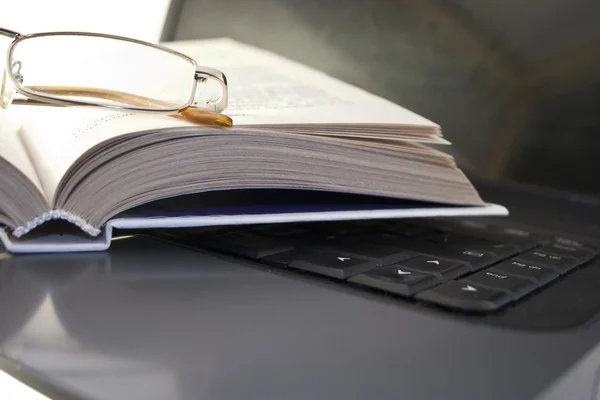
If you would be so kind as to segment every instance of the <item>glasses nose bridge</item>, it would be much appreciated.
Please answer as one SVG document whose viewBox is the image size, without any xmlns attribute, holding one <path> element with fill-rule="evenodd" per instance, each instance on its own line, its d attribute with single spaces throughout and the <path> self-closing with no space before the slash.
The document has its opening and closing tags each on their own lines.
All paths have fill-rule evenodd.
<svg viewBox="0 0 600 400">
<path fill-rule="evenodd" d="M 203 66 L 197 66 L 194 77 L 197 83 L 203 83 L 212 80 L 216 81 L 220 86 L 221 92 L 218 98 L 216 99 L 207 100 L 203 107 L 203 108 L 207 108 L 214 112 L 220 113 L 228 106 L 228 84 L 227 79 L 224 73 L 214 68 Z"/>
<path fill-rule="evenodd" d="M 22 63 L 19 61 L 14 61 L 12 64 L 11 73 L 13 77 L 19 84 L 23 84 L 23 77 L 21 73 Z"/>
</svg>

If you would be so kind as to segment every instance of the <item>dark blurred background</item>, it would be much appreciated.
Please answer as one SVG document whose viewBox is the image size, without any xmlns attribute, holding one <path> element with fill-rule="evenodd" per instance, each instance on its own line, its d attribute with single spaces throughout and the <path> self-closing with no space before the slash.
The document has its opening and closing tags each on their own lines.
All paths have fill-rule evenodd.
<svg viewBox="0 0 600 400">
<path fill-rule="evenodd" d="M 462 168 L 472 175 L 546 185 L 592 194 L 600 194 L 600 184 L 596 176 L 600 164 L 600 0 L 215 0 L 173 0 L 162 40 L 179 40 L 226 36 L 268 49 L 311 66 L 396 102 L 440 124 L 446 137 L 453 142 L 453 154 Z"/>
</svg>

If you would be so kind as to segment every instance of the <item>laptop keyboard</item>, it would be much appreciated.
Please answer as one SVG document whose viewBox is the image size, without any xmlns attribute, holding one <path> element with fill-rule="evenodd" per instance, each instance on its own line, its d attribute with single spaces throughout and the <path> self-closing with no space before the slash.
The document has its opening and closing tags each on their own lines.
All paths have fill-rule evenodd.
<svg viewBox="0 0 600 400">
<path fill-rule="evenodd" d="M 425 302 L 457 310 L 480 312 L 495 311 L 514 303 L 552 283 L 563 275 L 591 260 L 598 254 L 598 249 L 569 238 L 538 234 L 516 228 L 495 226 L 475 220 L 447 221 L 430 220 L 416 222 L 383 220 L 318 223 L 304 223 L 196 229 L 187 231 L 183 238 L 178 232 L 177 240 L 193 246 L 245 257 L 267 265 L 337 281 L 341 283 Z"/>
</svg>

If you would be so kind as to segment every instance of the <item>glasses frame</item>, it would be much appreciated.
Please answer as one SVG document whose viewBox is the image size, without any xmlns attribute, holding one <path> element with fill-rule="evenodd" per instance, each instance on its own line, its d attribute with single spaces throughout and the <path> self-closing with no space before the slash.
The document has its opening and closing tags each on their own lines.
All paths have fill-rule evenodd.
<svg viewBox="0 0 600 400">
<path fill-rule="evenodd" d="M 43 103 L 67 106 L 77 106 L 106 108 L 124 111 L 144 112 L 166 114 L 177 114 L 189 108 L 203 110 L 220 114 L 228 105 L 228 85 L 226 76 L 220 70 L 204 66 L 199 66 L 195 60 L 184 54 L 164 46 L 126 37 L 108 34 L 75 31 L 71 32 L 44 32 L 24 35 L 17 32 L 6 29 L 0 27 L 0 36 L 8 37 L 13 39 L 7 50 L 5 62 L 5 76 L 8 76 L 16 92 L 30 99 Z M 103 104 L 99 104 L 85 101 L 69 100 L 41 94 L 30 91 L 23 87 L 13 74 L 11 62 L 16 45 L 25 40 L 50 36 L 74 36 L 97 37 L 123 41 L 137 44 L 166 52 L 184 59 L 194 67 L 193 83 L 191 92 L 188 101 L 179 107 L 159 109 L 154 108 Z M 198 83 L 205 82 L 210 79 L 216 80 L 221 85 L 221 97 L 215 102 L 207 101 L 203 107 L 194 104 Z"/>
</svg>

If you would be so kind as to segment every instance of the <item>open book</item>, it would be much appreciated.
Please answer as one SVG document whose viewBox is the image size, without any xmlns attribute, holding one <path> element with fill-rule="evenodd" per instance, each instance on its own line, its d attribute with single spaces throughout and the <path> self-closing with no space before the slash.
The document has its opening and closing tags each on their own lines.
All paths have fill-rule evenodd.
<svg viewBox="0 0 600 400">
<path fill-rule="evenodd" d="M 8 250 L 15 252 L 97 250 L 109 247 L 112 228 L 145 228 L 346 219 L 468 215 L 506 215 L 506 208 L 484 202 L 464 174 L 458 169 L 452 157 L 427 145 L 436 144 L 448 145 L 438 125 L 402 107 L 302 65 L 228 38 L 170 43 L 171 47 L 224 72 L 230 82 L 229 107 L 223 112 L 233 118 L 233 128 L 208 128 L 169 117 L 69 107 L 15 106 L 0 111 L 0 221 L 3 225 L 0 236 Z M 35 234 L 47 221 L 59 219 L 75 224 L 84 234 L 48 236 Z M 186 201 L 162 203 L 158 200 L 194 195 Z"/>
</svg>

